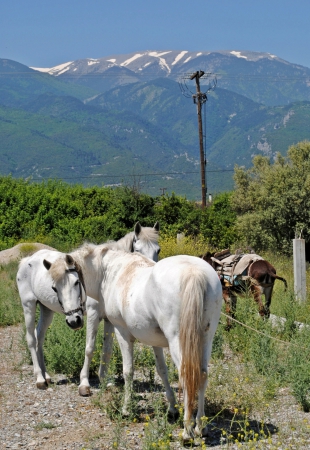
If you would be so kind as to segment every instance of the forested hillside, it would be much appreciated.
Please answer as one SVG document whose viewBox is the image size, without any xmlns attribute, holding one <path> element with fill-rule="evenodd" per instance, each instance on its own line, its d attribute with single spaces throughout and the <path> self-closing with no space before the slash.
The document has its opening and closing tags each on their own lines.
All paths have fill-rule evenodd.
<svg viewBox="0 0 310 450">
<path fill-rule="evenodd" d="M 163 191 L 170 194 L 175 193 L 197 201 L 201 200 L 200 163 L 197 117 L 197 112 L 190 96 L 183 96 L 178 83 L 168 78 L 153 79 L 119 86 L 103 93 L 70 82 L 66 82 L 45 73 L 40 73 L 13 61 L 1 60 L 0 110 L 0 175 L 10 175 L 35 180 L 61 179 L 69 183 L 80 183 L 86 186 L 96 185 L 137 187 L 142 191 L 156 197 Z M 207 192 L 213 194 L 233 189 L 233 172 L 235 164 L 249 168 L 255 155 L 269 156 L 274 159 L 279 151 L 284 157 L 290 145 L 310 138 L 310 101 L 291 103 L 285 106 L 265 106 L 239 94 L 217 86 L 209 95 L 203 110 L 203 121 L 205 152 L 207 164 Z"/>
</svg>

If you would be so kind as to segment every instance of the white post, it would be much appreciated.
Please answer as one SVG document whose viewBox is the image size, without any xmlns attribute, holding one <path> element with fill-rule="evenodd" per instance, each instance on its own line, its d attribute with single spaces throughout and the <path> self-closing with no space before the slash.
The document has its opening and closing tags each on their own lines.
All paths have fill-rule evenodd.
<svg viewBox="0 0 310 450">
<path fill-rule="evenodd" d="M 293 239 L 293 254 L 294 276 L 294 291 L 296 299 L 300 301 L 306 301 L 306 270 L 305 247 L 305 239 Z"/>
<path fill-rule="evenodd" d="M 185 235 L 184 233 L 177 233 L 177 244 L 180 244 L 183 239 L 184 239 Z"/>
</svg>

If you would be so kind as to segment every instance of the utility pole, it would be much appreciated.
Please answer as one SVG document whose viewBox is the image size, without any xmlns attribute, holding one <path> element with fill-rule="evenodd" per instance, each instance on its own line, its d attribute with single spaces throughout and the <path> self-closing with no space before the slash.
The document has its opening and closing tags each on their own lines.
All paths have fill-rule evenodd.
<svg viewBox="0 0 310 450">
<path fill-rule="evenodd" d="M 197 107 L 198 126 L 199 136 L 200 159 L 201 173 L 201 181 L 202 203 L 202 208 L 206 208 L 206 195 L 207 191 L 206 178 L 206 152 L 204 148 L 203 138 L 202 113 L 202 105 L 206 103 L 207 99 L 207 93 L 210 91 L 215 89 L 217 83 L 216 74 L 208 73 L 200 70 L 192 74 L 185 74 L 179 82 L 179 86 L 181 91 L 184 96 L 188 98 L 192 98 Z M 213 76 L 213 81 L 208 83 L 209 85 L 205 92 L 201 92 L 200 87 L 200 78 L 208 79 L 211 76 Z M 186 83 L 187 79 L 191 80 L 195 79 L 196 85 L 196 94 L 193 93 L 188 87 Z"/>
<path fill-rule="evenodd" d="M 203 210 L 206 206 L 206 161 L 203 143 L 202 117 L 201 110 L 202 112 L 202 105 L 207 101 L 207 97 L 206 93 L 202 93 L 200 90 L 200 83 L 199 79 L 204 75 L 204 71 L 198 71 L 193 74 L 190 77 L 191 80 L 195 79 L 196 83 L 196 94 L 192 96 L 195 104 L 197 104 L 198 129 L 199 133 L 200 160 L 201 174 L 201 181 L 202 203 Z"/>
<path fill-rule="evenodd" d="M 162 195 L 163 197 L 165 193 L 165 189 L 166 190 L 168 189 L 165 187 L 159 189 L 162 191 L 161 197 Z"/>
</svg>

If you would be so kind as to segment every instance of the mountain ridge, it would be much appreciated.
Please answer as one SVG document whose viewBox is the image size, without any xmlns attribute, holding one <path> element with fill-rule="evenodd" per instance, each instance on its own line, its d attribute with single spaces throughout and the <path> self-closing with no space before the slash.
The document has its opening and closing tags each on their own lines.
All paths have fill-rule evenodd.
<svg viewBox="0 0 310 450">
<path fill-rule="evenodd" d="M 301 100 L 310 100 L 310 68 L 289 62 L 269 53 L 261 52 L 230 50 L 190 52 L 185 50 L 181 51 L 165 50 L 167 51 L 154 51 L 134 52 L 127 54 L 116 54 L 96 59 L 92 58 L 76 60 L 61 64 L 52 68 L 33 68 L 50 74 L 69 83 L 77 83 L 103 92 L 119 85 L 148 81 L 157 78 L 167 77 L 182 83 L 190 73 L 201 70 L 217 78 L 218 86 L 246 96 L 259 103 L 263 103 L 268 106 L 275 106 Z M 201 78 L 201 86 L 207 86 L 210 80 Z"/>
</svg>

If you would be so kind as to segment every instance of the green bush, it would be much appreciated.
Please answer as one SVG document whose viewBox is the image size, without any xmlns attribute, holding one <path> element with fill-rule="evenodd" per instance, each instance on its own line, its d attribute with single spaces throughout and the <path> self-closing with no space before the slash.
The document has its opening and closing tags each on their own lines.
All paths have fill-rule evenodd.
<svg viewBox="0 0 310 450">
<path fill-rule="evenodd" d="M 60 181 L 50 181 L 39 183 L 34 183 L 10 177 L 0 177 L 0 249 L 6 249 L 20 242 L 38 242 L 45 243 L 55 248 L 66 251 L 86 241 L 97 243 L 120 238 L 133 229 L 135 223 L 139 220 L 143 226 L 153 226 L 155 222 L 159 221 L 162 232 L 165 236 L 174 237 L 181 232 L 188 237 L 195 237 L 214 247 L 230 246 L 235 238 L 234 224 L 236 219 L 230 203 L 231 194 L 219 194 L 204 212 L 196 203 L 174 194 L 154 198 L 129 187 L 121 187 L 113 189 L 108 187 L 97 187 L 85 188 L 80 185 L 70 185 Z"/>
<path fill-rule="evenodd" d="M 44 347 L 44 354 L 48 369 L 52 372 L 57 373 L 61 373 L 71 377 L 78 377 L 82 368 L 84 361 L 86 338 L 86 323 L 81 330 L 74 331 L 69 328 L 65 321 L 65 317 L 59 314 L 55 314 L 51 325 L 47 332 Z M 99 368 L 103 338 L 103 323 L 101 323 L 98 330 L 95 349 L 90 368 L 90 375 L 96 374 Z"/>
<path fill-rule="evenodd" d="M 0 294 L 0 326 L 5 326 L 14 325 L 19 323 L 23 321 L 23 311 L 20 300 L 16 284 L 16 275 L 18 263 L 16 262 L 12 262 L 5 265 L 0 266 L 0 281 L 1 285 Z"/>
</svg>

